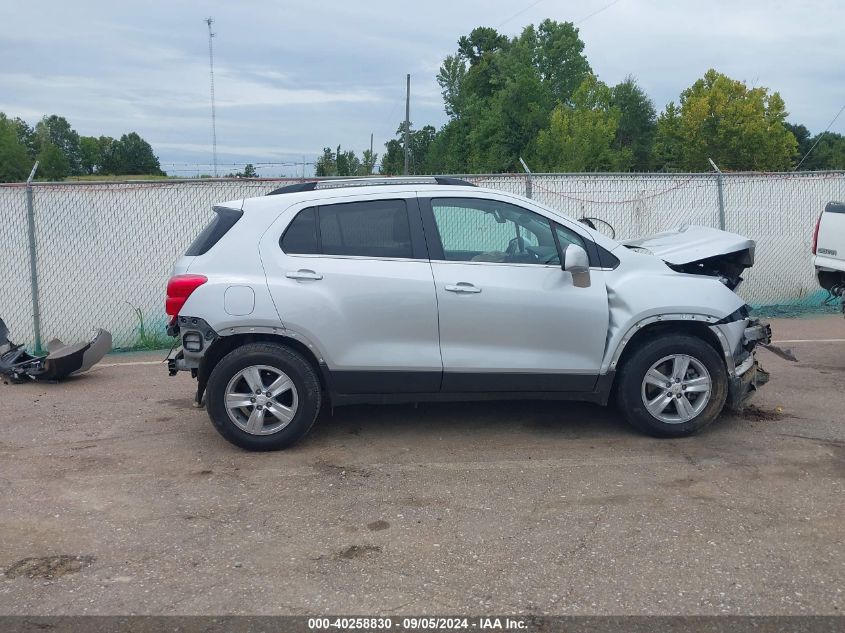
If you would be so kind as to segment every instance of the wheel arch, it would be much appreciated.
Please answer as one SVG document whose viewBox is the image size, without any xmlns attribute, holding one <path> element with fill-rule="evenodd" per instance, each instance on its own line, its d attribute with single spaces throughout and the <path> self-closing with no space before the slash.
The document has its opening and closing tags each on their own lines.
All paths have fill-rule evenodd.
<svg viewBox="0 0 845 633">
<path fill-rule="evenodd" d="M 274 343 L 288 348 L 300 354 L 312 367 L 319 381 L 321 390 L 328 394 L 329 388 L 327 371 L 309 345 L 293 337 L 280 334 L 264 333 L 238 333 L 217 338 L 204 355 L 197 373 L 198 389 L 197 402 L 201 401 L 208 379 L 215 367 L 227 354 L 244 345 L 252 343 Z"/>
<path fill-rule="evenodd" d="M 711 326 L 710 319 L 699 318 L 695 319 L 680 315 L 676 318 L 667 317 L 655 318 L 646 322 L 641 322 L 632 327 L 623 338 L 613 355 L 610 362 L 609 371 L 614 377 L 610 388 L 615 391 L 618 373 L 631 355 L 644 344 L 661 336 L 683 334 L 694 336 L 701 339 L 713 348 L 725 362 L 726 371 L 730 374 L 734 367 L 733 357 L 727 340 L 718 328 Z"/>
</svg>

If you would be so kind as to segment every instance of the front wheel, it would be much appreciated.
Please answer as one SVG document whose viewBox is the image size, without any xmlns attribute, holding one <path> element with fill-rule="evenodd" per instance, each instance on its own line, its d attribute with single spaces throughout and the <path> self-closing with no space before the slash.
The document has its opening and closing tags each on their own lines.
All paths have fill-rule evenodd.
<svg viewBox="0 0 845 633">
<path fill-rule="evenodd" d="M 208 414 L 218 432 L 231 442 L 242 448 L 255 451 L 277 450 L 295 443 L 310 430 L 320 409 L 321 393 L 319 381 L 311 365 L 298 352 L 274 343 L 255 343 L 245 345 L 229 353 L 216 365 L 209 378 L 206 391 Z"/>
<path fill-rule="evenodd" d="M 728 379 L 725 364 L 717 352 L 702 339 L 687 335 L 669 336 L 647 342 L 633 352 L 620 371 L 617 395 L 619 405 L 628 422 L 643 433 L 663 437 L 680 437 L 694 434 L 715 420 L 721 412 L 727 397 Z"/>
</svg>

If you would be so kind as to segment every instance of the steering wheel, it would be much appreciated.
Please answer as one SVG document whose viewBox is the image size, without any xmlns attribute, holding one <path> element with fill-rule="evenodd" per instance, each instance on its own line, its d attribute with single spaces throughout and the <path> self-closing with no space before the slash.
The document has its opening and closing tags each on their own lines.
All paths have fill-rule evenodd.
<svg viewBox="0 0 845 633">
<path fill-rule="evenodd" d="M 514 255 L 518 254 L 522 255 L 526 254 L 525 242 L 524 238 L 520 237 L 515 237 L 510 240 L 505 252 L 509 255 Z"/>
</svg>

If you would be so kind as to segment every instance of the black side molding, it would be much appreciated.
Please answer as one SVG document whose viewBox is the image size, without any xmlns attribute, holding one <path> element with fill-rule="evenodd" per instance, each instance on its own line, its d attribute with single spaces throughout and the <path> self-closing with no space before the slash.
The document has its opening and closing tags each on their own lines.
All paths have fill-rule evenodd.
<svg viewBox="0 0 845 633">
<path fill-rule="evenodd" d="M 463 186 L 476 187 L 477 185 L 463 179 L 451 177 L 439 176 L 434 177 L 437 184 L 442 185 L 448 185 Z"/>
<path fill-rule="evenodd" d="M 281 187 L 270 192 L 265 195 L 275 195 L 291 193 L 295 193 L 315 190 L 317 183 L 315 180 L 311 182 L 299 183 Z"/>
</svg>

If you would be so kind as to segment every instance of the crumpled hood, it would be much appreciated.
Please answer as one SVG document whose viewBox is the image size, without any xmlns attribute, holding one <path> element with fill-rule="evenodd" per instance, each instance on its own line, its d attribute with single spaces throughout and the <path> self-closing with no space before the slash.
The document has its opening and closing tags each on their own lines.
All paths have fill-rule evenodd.
<svg viewBox="0 0 845 633">
<path fill-rule="evenodd" d="M 726 255 L 744 253 L 743 259 L 746 266 L 753 265 L 755 241 L 740 235 L 708 227 L 690 225 L 671 231 L 662 232 L 649 237 L 622 241 L 623 246 L 643 248 L 670 264 L 683 265 Z"/>
</svg>

